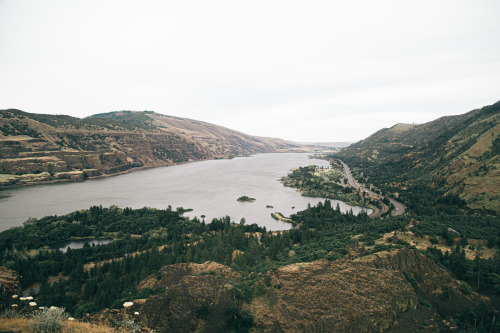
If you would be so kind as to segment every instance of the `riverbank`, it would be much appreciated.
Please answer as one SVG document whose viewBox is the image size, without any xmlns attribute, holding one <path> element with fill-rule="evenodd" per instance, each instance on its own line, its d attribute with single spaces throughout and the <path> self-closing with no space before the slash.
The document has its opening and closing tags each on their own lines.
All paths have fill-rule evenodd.
<svg viewBox="0 0 500 333">
<path fill-rule="evenodd" d="M 83 182 L 87 180 L 107 178 L 131 173 L 136 171 L 180 165 L 204 161 L 225 159 L 229 160 L 238 157 L 250 157 L 252 154 L 241 154 L 243 155 L 230 156 L 222 158 L 204 159 L 177 162 L 161 165 L 163 164 L 157 164 L 135 167 L 111 173 L 102 173 L 96 169 L 78 170 L 54 173 L 44 172 L 33 174 L 14 175 L 10 174 L 0 174 L 0 190 L 28 186 L 54 184 L 66 183 Z"/>
</svg>

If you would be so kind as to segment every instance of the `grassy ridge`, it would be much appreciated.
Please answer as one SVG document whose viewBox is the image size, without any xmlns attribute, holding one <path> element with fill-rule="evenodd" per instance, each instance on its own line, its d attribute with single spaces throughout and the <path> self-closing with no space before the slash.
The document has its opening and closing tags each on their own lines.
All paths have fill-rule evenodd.
<svg viewBox="0 0 500 333">
<path fill-rule="evenodd" d="M 484 210 L 496 213 L 500 212 L 500 102 L 462 115 L 443 117 L 431 122 L 419 125 L 398 124 L 388 129 L 381 130 L 363 140 L 344 149 L 336 155 L 348 163 L 365 183 L 373 183 L 387 192 L 400 192 L 411 187 L 427 186 L 440 192 L 439 197 L 449 194 L 459 196 L 470 209 Z"/>
</svg>

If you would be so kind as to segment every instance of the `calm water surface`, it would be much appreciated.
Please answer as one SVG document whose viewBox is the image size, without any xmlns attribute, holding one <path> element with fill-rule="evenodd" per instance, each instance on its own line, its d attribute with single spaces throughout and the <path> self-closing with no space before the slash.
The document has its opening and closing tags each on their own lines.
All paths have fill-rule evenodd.
<svg viewBox="0 0 500 333">
<path fill-rule="evenodd" d="M 111 243 L 114 240 L 110 239 L 98 239 L 92 238 L 90 239 L 81 239 L 69 241 L 54 245 L 53 247 L 58 249 L 65 253 L 66 251 L 67 253 L 68 248 L 75 249 L 82 249 L 87 242 L 90 246 L 95 246 L 107 244 Z"/>
<path fill-rule="evenodd" d="M 14 226 L 19 226 L 30 217 L 39 218 L 48 215 L 61 215 L 95 205 L 140 208 L 147 206 L 164 209 L 169 205 L 173 207 L 193 208 L 193 212 L 185 213 L 191 217 L 205 215 L 205 221 L 229 215 L 233 221 L 239 222 L 243 216 L 248 224 L 255 223 L 270 230 L 284 230 L 290 228 L 290 224 L 272 219 L 271 212 L 281 212 L 286 216 L 306 208 L 308 204 L 314 205 L 324 199 L 302 197 L 295 189 L 284 187 L 279 180 L 293 168 L 314 164 L 320 166 L 329 166 L 327 161 L 308 158 L 308 154 L 261 154 L 250 157 L 242 157 L 229 160 L 218 160 L 198 162 L 168 167 L 143 170 L 123 175 L 74 183 L 43 185 L 5 190 L 0 192 L 0 232 Z M 254 202 L 237 202 L 237 198 L 244 195 L 255 198 Z M 339 201 L 342 211 L 349 210 L 351 206 Z M 362 210 L 358 207 L 352 207 L 355 215 Z M 332 200 L 332 205 L 336 206 L 336 201 Z M 271 210 L 266 205 L 275 206 Z"/>
</svg>

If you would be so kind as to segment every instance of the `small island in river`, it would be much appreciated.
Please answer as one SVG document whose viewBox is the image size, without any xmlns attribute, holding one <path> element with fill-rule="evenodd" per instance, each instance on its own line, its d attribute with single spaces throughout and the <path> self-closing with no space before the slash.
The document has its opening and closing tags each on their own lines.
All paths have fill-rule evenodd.
<svg viewBox="0 0 500 333">
<path fill-rule="evenodd" d="M 246 196 L 242 196 L 238 198 L 237 201 L 242 202 L 252 202 L 256 200 L 257 199 Z"/>
</svg>

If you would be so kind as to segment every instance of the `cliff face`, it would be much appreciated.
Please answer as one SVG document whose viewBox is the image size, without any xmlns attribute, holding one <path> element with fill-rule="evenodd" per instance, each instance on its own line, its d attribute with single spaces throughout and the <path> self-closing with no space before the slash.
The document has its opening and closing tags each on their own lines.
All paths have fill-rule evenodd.
<svg viewBox="0 0 500 333">
<path fill-rule="evenodd" d="M 326 259 L 306 264 L 295 264 L 283 267 L 269 273 L 271 277 L 271 287 L 263 299 L 257 299 L 254 303 L 259 309 L 256 316 L 256 325 L 260 331 L 285 332 L 353 332 L 386 331 L 396 320 L 398 314 L 417 307 L 417 298 L 410 285 L 402 275 L 394 271 L 374 268 L 366 266 L 355 265 L 351 262 L 330 262 Z"/>
<path fill-rule="evenodd" d="M 334 261 L 320 260 L 308 263 L 293 264 L 269 271 L 263 278 L 253 284 L 252 299 L 249 303 L 243 302 L 245 290 L 241 276 L 227 267 L 211 262 L 203 264 L 181 264 L 164 267 L 159 273 L 146 278 L 139 288 L 164 289 L 165 293 L 137 303 L 136 310 L 141 313 L 141 323 L 159 332 L 166 332 L 175 327 L 178 332 L 213 332 L 227 329 L 233 317 L 245 322 L 245 316 L 253 316 L 253 331 L 258 332 L 378 332 L 434 331 L 450 328 L 453 324 L 453 315 L 461 312 L 477 303 L 477 295 L 465 296 L 461 290 L 461 284 L 427 257 L 414 250 L 403 249 L 355 258 Z"/>
<path fill-rule="evenodd" d="M 82 119 L 65 116 L 39 115 L 10 109 L 0 111 L 0 185 L 30 184 L 50 181 L 81 180 L 90 177 L 116 174 L 140 167 L 155 167 L 208 159 L 228 158 L 257 153 L 295 151 L 300 151 L 301 147 L 278 139 L 255 137 L 215 125 L 188 119 L 166 116 L 151 112 L 115 112 Z"/>
</svg>

